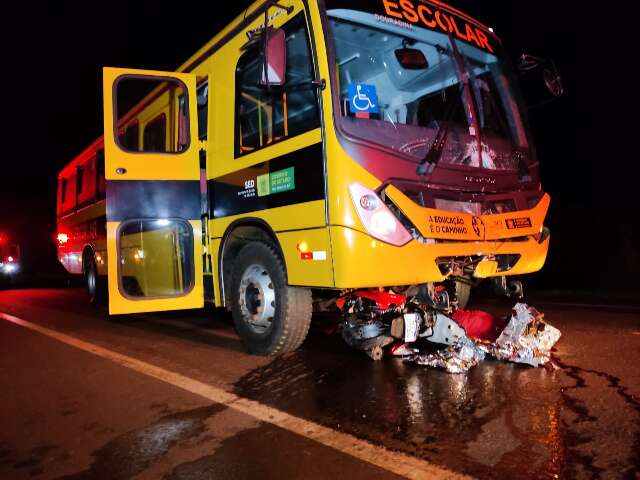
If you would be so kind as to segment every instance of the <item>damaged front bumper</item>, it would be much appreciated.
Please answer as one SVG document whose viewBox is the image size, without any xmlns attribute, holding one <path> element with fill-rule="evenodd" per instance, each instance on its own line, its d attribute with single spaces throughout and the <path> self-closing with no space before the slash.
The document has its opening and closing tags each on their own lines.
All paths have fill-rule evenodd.
<svg viewBox="0 0 640 480">
<path fill-rule="evenodd" d="M 374 239 L 366 233 L 355 228 L 343 226 L 331 226 L 330 230 L 334 267 L 335 286 L 340 289 L 373 288 L 382 285 L 412 285 L 443 281 L 452 275 L 471 274 L 477 278 L 486 278 L 527 274 L 541 270 L 546 260 L 550 239 L 549 231 L 543 226 L 551 198 L 545 194 L 534 208 L 504 214 L 475 216 L 463 213 L 441 211 L 420 206 L 392 185 L 388 185 L 380 194 L 412 232 L 413 240 L 402 246 L 394 246 Z M 353 261 L 354 257 L 358 259 L 357 265 Z"/>
<path fill-rule="evenodd" d="M 403 247 L 397 247 L 372 239 L 368 234 L 346 227 L 334 226 L 330 228 L 334 267 L 335 286 L 340 289 L 373 288 L 383 285 L 416 285 L 435 282 L 443 282 L 450 275 L 446 268 L 441 267 L 452 259 L 460 259 L 476 257 L 489 258 L 499 258 L 503 256 L 516 256 L 517 260 L 508 270 L 497 269 L 493 275 L 489 274 L 483 277 L 526 274 L 539 271 L 546 261 L 550 240 L 548 236 L 540 242 L 533 237 L 517 241 L 513 240 L 423 244 L 413 241 Z"/>
</svg>

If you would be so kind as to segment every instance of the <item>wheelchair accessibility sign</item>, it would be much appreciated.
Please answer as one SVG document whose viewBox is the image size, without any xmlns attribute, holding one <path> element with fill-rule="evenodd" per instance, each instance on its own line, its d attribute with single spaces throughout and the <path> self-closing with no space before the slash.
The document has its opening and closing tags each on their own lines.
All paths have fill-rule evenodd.
<svg viewBox="0 0 640 480">
<path fill-rule="evenodd" d="M 380 113 L 377 94 L 375 85 L 359 84 L 348 84 L 348 94 L 350 101 L 350 108 L 353 113 Z"/>
</svg>

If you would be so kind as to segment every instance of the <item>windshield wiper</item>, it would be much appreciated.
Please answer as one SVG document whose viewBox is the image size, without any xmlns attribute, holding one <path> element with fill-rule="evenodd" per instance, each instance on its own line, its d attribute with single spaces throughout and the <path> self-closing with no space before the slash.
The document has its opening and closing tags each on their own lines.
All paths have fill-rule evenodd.
<svg viewBox="0 0 640 480">
<path fill-rule="evenodd" d="M 446 145 L 451 126 L 451 120 L 455 111 L 456 105 L 456 98 L 453 98 L 446 111 L 443 119 L 437 130 L 432 144 L 425 156 L 419 163 L 416 171 L 417 175 L 422 176 L 430 175 L 441 158 Z"/>
<path fill-rule="evenodd" d="M 436 135 L 432 144 L 425 156 L 418 165 L 416 172 L 418 176 L 426 176 L 432 173 L 435 167 L 441 158 L 446 144 L 450 128 L 450 124 L 447 120 L 437 130 Z"/>
<path fill-rule="evenodd" d="M 427 176 L 431 174 L 440 160 L 444 151 L 450 130 L 450 121 L 455 112 L 456 102 L 456 98 L 455 97 L 448 107 L 441 124 L 438 128 L 433 142 L 425 156 L 418 165 L 416 172 L 418 176 Z M 453 55 L 447 49 L 440 45 L 436 45 L 437 51 L 441 54 L 449 56 Z M 460 95 L 464 86 L 464 76 L 460 85 L 461 89 Z M 454 61 L 457 61 L 454 54 Z"/>
</svg>

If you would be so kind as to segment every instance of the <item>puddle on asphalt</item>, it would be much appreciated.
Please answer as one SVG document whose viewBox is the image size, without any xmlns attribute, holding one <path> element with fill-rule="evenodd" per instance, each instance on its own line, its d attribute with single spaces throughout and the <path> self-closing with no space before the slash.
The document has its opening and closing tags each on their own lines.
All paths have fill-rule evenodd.
<svg viewBox="0 0 640 480">
<path fill-rule="evenodd" d="M 67 480 L 94 479 L 116 480 L 121 479 L 129 479 L 142 472 L 155 463 L 173 447 L 181 442 L 199 435 L 206 429 L 205 423 L 208 418 L 226 409 L 224 405 L 216 404 L 209 406 L 165 416 L 152 424 L 138 430 L 128 432 L 115 438 L 93 453 L 94 461 L 88 470 L 63 478 Z"/>
</svg>

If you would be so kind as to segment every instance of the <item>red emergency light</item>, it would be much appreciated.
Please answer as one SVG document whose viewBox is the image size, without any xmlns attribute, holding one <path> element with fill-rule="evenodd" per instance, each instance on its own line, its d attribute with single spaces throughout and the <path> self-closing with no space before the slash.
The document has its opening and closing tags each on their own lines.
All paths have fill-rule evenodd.
<svg viewBox="0 0 640 480">
<path fill-rule="evenodd" d="M 65 233 L 59 233 L 57 236 L 57 240 L 61 246 L 67 243 L 69 239 L 69 236 Z"/>
</svg>

